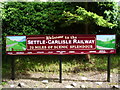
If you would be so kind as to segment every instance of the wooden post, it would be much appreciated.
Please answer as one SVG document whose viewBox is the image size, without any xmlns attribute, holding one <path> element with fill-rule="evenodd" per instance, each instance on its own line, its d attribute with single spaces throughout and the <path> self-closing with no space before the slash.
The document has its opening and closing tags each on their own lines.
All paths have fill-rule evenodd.
<svg viewBox="0 0 120 90">
<path fill-rule="evenodd" d="M 59 77 L 60 81 L 58 82 L 62 83 L 62 59 L 60 55 L 59 58 Z"/>
<path fill-rule="evenodd" d="M 111 63 L 110 58 L 110 54 L 108 54 L 108 58 L 107 62 L 108 60 L 107 65 L 107 81 L 110 82 L 110 67 Z"/>
<path fill-rule="evenodd" d="M 11 63 L 11 79 L 14 80 L 15 78 L 15 60 L 14 56 L 9 56 L 12 58 Z"/>
</svg>

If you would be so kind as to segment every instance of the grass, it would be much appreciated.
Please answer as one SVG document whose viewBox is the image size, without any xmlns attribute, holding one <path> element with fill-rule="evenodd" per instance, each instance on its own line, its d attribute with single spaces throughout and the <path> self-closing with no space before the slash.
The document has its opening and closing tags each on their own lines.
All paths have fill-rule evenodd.
<svg viewBox="0 0 120 90">
<path fill-rule="evenodd" d="M 0 86 L 1 85 L 6 85 L 8 83 L 6 82 L 1 82 Z"/>
<path fill-rule="evenodd" d="M 7 37 L 6 44 L 8 45 L 12 44 L 17 43 L 17 41 L 13 41 L 8 38 Z"/>
<path fill-rule="evenodd" d="M 59 60 L 58 56 L 50 55 L 43 55 L 39 56 L 35 55 L 37 56 L 15 56 L 15 67 L 16 73 L 27 72 L 27 71 L 36 72 L 54 72 L 58 73 L 59 71 Z M 91 58 L 92 64 L 86 61 L 85 60 L 84 55 L 66 55 L 64 56 L 65 55 L 61 56 L 62 58 L 62 68 L 63 72 L 72 72 L 77 73 L 83 71 L 101 71 L 103 72 L 107 70 L 107 55 L 91 55 Z M 118 61 L 120 60 L 120 56 L 118 55 L 111 55 L 111 72 L 118 73 L 118 65 L 119 67 Z M 10 58 L 12 57 L 7 57 L 6 62 L 4 59 L 3 63 L 3 67 L 2 72 L 3 72 L 3 76 L 9 75 L 11 70 L 10 69 L 10 65 L 11 61 Z"/>
<path fill-rule="evenodd" d="M 25 48 L 26 48 L 26 41 L 22 41 L 24 42 L 18 42 L 19 45 Z"/>
<path fill-rule="evenodd" d="M 12 47 L 14 51 L 24 51 L 23 47 L 24 49 L 24 47 L 18 44 L 10 47 L 9 47 L 7 51 L 12 51 Z"/>
<path fill-rule="evenodd" d="M 110 41 L 103 41 L 97 40 L 97 46 L 100 46 L 108 48 L 114 48 L 115 50 L 115 43 L 111 43 L 116 41 L 114 39 Z"/>
</svg>

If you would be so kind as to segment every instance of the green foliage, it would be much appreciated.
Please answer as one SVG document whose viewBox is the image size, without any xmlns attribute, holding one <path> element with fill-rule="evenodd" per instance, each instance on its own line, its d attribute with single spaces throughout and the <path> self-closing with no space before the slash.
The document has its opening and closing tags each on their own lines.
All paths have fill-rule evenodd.
<svg viewBox="0 0 120 90">
<path fill-rule="evenodd" d="M 120 35 L 119 32 L 120 31 L 119 26 L 119 18 L 120 20 L 119 16 L 120 16 L 118 7 L 118 3 L 113 1 L 114 2 L 98 2 L 98 8 L 101 8 L 96 10 L 96 11 L 98 15 L 102 15 L 104 18 L 105 19 L 109 22 L 110 22 L 117 25 L 117 26 L 113 28 L 108 30 L 106 28 L 106 33 L 111 34 L 115 34 Z M 99 28 L 101 33 L 104 33 L 104 30 L 101 30 L 105 28 Z"/>
<path fill-rule="evenodd" d="M 92 12 L 88 12 L 88 11 L 81 7 L 78 7 L 77 11 L 76 9 L 76 14 L 73 14 L 69 12 L 64 12 L 63 16 L 66 17 L 67 21 L 67 23 L 71 24 L 72 23 L 92 23 L 90 22 L 97 24 L 99 26 L 112 28 L 118 25 L 110 23 L 106 20 L 102 18 L 104 17 L 100 16 L 98 16 L 98 15 Z"/>
<path fill-rule="evenodd" d="M 103 9 L 104 13 L 103 12 L 104 16 L 104 17 L 106 20 L 115 24 L 118 24 L 117 18 L 118 20 L 117 16 L 118 18 L 118 4 L 115 2 L 106 2 L 108 3 L 104 2 L 98 2 L 98 4 L 101 8 L 102 6 L 104 10 Z"/>
<path fill-rule="evenodd" d="M 6 82 L 1 82 L 1 85 L 6 85 L 8 83 Z"/>
<path fill-rule="evenodd" d="M 16 2 L 10 2 L 6 4 L 4 4 L 4 9 L 3 9 L 5 13 L 3 14 L 4 16 L 3 15 L 4 19 L 3 17 L 3 23 L 6 23 L 6 24 L 3 24 L 4 26 L 2 26 L 6 28 L 5 29 L 4 28 L 5 33 L 9 34 L 18 35 L 28 35 L 41 34 L 45 32 L 41 30 L 45 30 L 43 29 L 48 27 L 43 23 L 49 22 L 48 17 L 44 11 L 43 12 L 44 8 L 43 10 L 44 7 L 40 7 L 40 6 L 42 3 L 39 4 L 39 8 L 37 5 L 35 8 L 36 3 Z M 7 28 L 6 25 L 7 24 Z M 37 11 L 38 10 L 40 11 Z"/>
<path fill-rule="evenodd" d="M 6 2 L 8 3 L 3 3 L 4 6 L 2 10 L 3 16 L 2 14 L 3 24 L 3 29 L 4 35 L 31 35 L 48 34 L 52 34 L 60 31 L 58 30 L 60 25 L 66 25 L 64 24 L 70 25 L 73 23 L 80 23 L 84 24 L 88 23 L 92 25 L 94 27 L 93 30 L 93 32 L 96 26 L 94 25 L 97 25 L 103 27 L 107 27 L 112 28 L 116 26 L 117 24 L 116 18 L 117 16 L 117 8 L 115 3 L 113 2 L 109 2 L 89 3 L 85 3 L 65 2 Z M 87 5 L 91 7 L 92 8 L 86 8 L 85 6 Z M 98 32 L 97 30 L 94 32 Z M 78 6 L 78 8 L 75 7 Z M 97 11 L 96 9 L 97 7 Z M 64 14 L 62 13 L 64 12 Z M 64 29 L 63 27 L 62 29 Z M 63 17 L 62 15 L 63 14 Z M 67 22 L 64 22 L 65 21 Z"/>
<path fill-rule="evenodd" d="M 3 3 L 4 7 L 3 8 L 3 17 L 2 15 L 3 21 L 3 27 L 4 35 L 31 35 L 48 34 L 53 34 L 56 29 L 55 30 L 55 26 L 56 22 L 59 22 L 59 18 L 61 17 L 64 10 L 67 10 L 74 11 L 74 8 L 75 4 L 72 4 L 72 7 L 71 4 L 72 3 L 58 2 L 6 2 L 8 3 Z"/>
<path fill-rule="evenodd" d="M 118 8 L 118 32 L 117 32 L 119 36 L 120 34 L 120 5 Z"/>
</svg>

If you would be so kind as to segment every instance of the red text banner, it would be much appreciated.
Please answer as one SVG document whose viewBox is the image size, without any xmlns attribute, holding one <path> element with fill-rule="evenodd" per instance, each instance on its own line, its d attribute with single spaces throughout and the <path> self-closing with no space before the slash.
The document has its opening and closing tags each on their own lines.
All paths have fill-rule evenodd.
<svg viewBox="0 0 120 90">
<path fill-rule="evenodd" d="M 78 54 L 112 54 L 116 53 L 115 47 L 116 37 L 115 35 L 81 35 L 77 34 L 73 35 L 70 34 L 66 35 L 35 35 L 17 36 L 6 36 L 6 53 L 9 55 L 55 55 Z"/>
</svg>

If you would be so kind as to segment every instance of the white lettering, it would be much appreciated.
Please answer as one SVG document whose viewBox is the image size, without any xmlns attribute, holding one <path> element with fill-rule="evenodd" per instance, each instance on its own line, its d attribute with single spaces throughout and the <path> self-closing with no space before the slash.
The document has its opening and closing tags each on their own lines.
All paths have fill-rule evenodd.
<svg viewBox="0 0 120 90">
<path fill-rule="evenodd" d="M 31 44 L 46 44 L 45 40 L 28 40 L 28 42 L 26 43 Z"/>
</svg>

